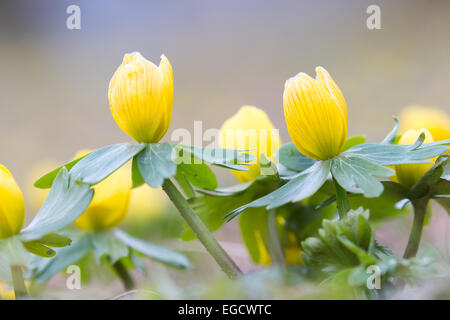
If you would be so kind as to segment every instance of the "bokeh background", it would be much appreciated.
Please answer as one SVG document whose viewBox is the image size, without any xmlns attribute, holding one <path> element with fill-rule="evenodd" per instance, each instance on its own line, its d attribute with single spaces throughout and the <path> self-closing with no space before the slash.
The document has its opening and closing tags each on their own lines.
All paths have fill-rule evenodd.
<svg viewBox="0 0 450 320">
<path fill-rule="evenodd" d="M 202 120 L 204 129 L 217 128 L 244 104 L 255 105 L 265 110 L 279 129 L 284 141 L 289 141 L 282 109 L 282 94 L 285 80 L 301 71 L 313 74 L 315 66 L 324 66 L 332 75 L 346 96 L 349 112 L 349 134 L 366 134 L 369 141 L 379 141 L 393 126 L 392 116 L 409 104 L 435 105 L 450 112 L 450 40 L 449 1 L 376 0 L 310 1 L 291 0 L 275 1 L 242 0 L 212 1 L 198 0 L 178 1 L 97 0 L 93 1 L 15 0 L 0 2 L 0 162 L 11 170 L 28 197 L 32 197 L 31 179 L 38 174 L 37 162 L 49 167 L 72 158 L 76 151 L 130 140 L 114 122 L 109 110 L 107 95 L 108 84 L 124 53 L 138 51 L 157 64 L 162 53 L 169 58 L 174 68 L 175 92 L 172 123 L 165 139 L 169 140 L 171 132 L 178 128 L 193 129 L 194 120 Z M 71 3 L 81 7 L 81 30 L 67 30 L 66 25 L 66 9 Z M 374 3 L 381 7 L 381 30 L 368 30 L 366 26 L 366 8 Z M 218 237 L 235 247 L 234 255 L 244 255 L 235 226 L 230 225 Z M 436 223 L 436 231 L 429 232 L 430 236 L 438 239 L 449 254 L 449 224 Z M 224 186 L 234 183 L 233 176 L 222 170 L 217 172 Z M 389 229 L 380 236 L 389 242 Z"/>
</svg>

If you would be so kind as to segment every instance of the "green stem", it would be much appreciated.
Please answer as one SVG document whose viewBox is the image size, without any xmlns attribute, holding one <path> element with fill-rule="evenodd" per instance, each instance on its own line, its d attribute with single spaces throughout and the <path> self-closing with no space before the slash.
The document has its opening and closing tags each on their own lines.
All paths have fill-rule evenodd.
<svg viewBox="0 0 450 320">
<path fill-rule="evenodd" d="M 226 252 L 212 235 L 211 233 L 192 209 L 189 204 L 174 184 L 168 179 L 166 179 L 163 184 L 163 189 L 174 204 L 182 216 L 200 241 L 226 274 L 232 279 L 237 277 L 242 274 L 238 267 Z"/>
<path fill-rule="evenodd" d="M 406 259 L 416 256 L 418 251 L 425 219 L 426 213 L 426 209 L 429 199 L 428 197 L 412 201 L 414 209 L 414 218 L 412 227 L 408 242 L 403 257 Z"/>
<path fill-rule="evenodd" d="M 267 217 L 268 234 L 269 246 L 269 251 L 273 261 L 276 265 L 281 267 L 285 267 L 285 259 L 283 249 L 279 238 L 276 221 L 276 210 L 269 210 Z"/>
<path fill-rule="evenodd" d="M 132 277 L 121 260 L 117 260 L 112 266 L 118 275 L 126 291 L 130 290 L 135 289 L 135 285 L 134 281 Z"/>
<path fill-rule="evenodd" d="M 18 298 L 27 297 L 29 296 L 24 280 L 21 266 L 11 266 L 11 272 L 13 284 L 14 291 L 16 299 Z"/>
<path fill-rule="evenodd" d="M 341 187 L 334 177 L 333 176 L 333 180 L 336 190 L 336 199 L 337 207 L 340 218 L 341 220 L 345 217 L 347 213 L 350 209 L 350 207 L 346 190 Z"/>
</svg>

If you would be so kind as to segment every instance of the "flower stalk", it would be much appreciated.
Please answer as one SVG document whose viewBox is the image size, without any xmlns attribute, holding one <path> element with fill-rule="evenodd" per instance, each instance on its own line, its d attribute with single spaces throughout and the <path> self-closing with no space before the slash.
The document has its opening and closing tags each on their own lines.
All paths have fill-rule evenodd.
<svg viewBox="0 0 450 320">
<path fill-rule="evenodd" d="M 276 217 L 276 211 L 273 209 L 268 212 L 267 218 L 268 220 L 268 229 L 269 251 L 272 259 L 277 266 L 281 267 L 285 267 L 285 258 L 282 246 L 279 237 L 277 228 Z"/>
<path fill-rule="evenodd" d="M 16 299 L 18 298 L 22 298 L 30 296 L 29 295 L 27 289 L 25 285 L 23 274 L 21 266 L 13 265 L 15 266 L 11 266 L 11 272 L 13 284 L 14 291 Z"/>
<path fill-rule="evenodd" d="M 132 277 L 121 260 L 117 260 L 112 266 L 114 270 L 115 270 L 121 281 L 123 285 L 125 290 L 128 291 L 135 289 L 135 285 L 134 281 Z"/>
<path fill-rule="evenodd" d="M 341 187 L 334 177 L 333 176 L 333 180 L 336 190 L 336 199 L 337 207 L 340 219 L 343 219 L 346 215 L 347 213 L 350 209 L 350 207 L 346 190 Z"/>
<path fill-rule="evenodd" d="M 410 258 L 415 257 L 418 251 L 425 219 L 426 214 L 426 210 L 429 198 L 427 197 L 412 201 L 413 206 L 414 210 L 414 218 L 412 227 L 408 242 L 403 257 L 406 259 Z"/>
<path fill-rule="evenodd" d="M 163 189 L 193 231 L 206 249 L 225 273 L 232 279 L 236 278 L 243 273 L 240 269 L 212 235 L 211 233 L 192 209 L 189 204 L 171 180 L 166 179 L 163 184 Z"/>
</svg>

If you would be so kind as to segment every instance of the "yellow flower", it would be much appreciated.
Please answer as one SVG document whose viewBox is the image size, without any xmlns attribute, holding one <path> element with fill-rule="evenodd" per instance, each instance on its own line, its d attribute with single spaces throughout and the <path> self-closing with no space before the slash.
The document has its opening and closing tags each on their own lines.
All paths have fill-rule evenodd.
<svg viewBox="0 0 450 320">
<path fill-rule="evenodd" d="M 233 173 L 238 180 L 242 182 L 247 182 L 252 180 L 260 175 L 259 155 L 263 154 L 270 159 L 274 160 L 275 153 L 281 145 L 281 140 L 278 132 L 264 111 L 254 106 L 243 106 L 236 114 L 224 122 L 220 131 L 220 143 L 223 148 L 232 149 L 256 149 L 248 152 L 256 157 L 255 163 L 250 166 L 248 171 L 233 171 Z"/>
<path fill-rule="evenodd" d="M 93 231 L 111 228 L 121 223 L 126 216 L 130 195 L 131 181 L 129 172 L 126 167 L 122 167 L 100 183 L 94 186 L 94 196 L 91 203 L 84 213 L 74 222 L 77 227 L 89 231 Z M 78 158 L 90 152 L 88 151 L 82 151 L 77 154 L 75 158 Z"/>
<path fill-rule="evenodd" d="M 422 176 L 432 167 L 433 163 L 429 163 L 425 164 L 415 164 L 395 165 L 396 175 L 395 179 L 401 184 L 409 188 L 419 181 Z M 406 145 L 413 144 L 419 137 L 422 132 L 425 134 L 425 138 L 424 143 L 428 143 L 433 142 L 433 137 L 430 132 L 426 129 L 422 128 L 423 129 L 417 130 L 412 129 L 405 132 L 401 137 L 398 144 Z M 428 159 L 431 160 L 435 159 Z"/>
<path fill-rule="evenodd" d="M 13 300 L 15 299 L 15 295 L 14 290 L 12 287 L 7 284 L 3 282 L 0 282 L 0 300 Z"/>
<path fill-rule="evenodd" d="M 346 103 L 342 93 L 327 71 L 321 67 L 317 67 L 316 70 L 317 75 L 315 80 L 305 73 L 300 73 L 286 81 L 283 97 L 283 102 L 284 112 L 288 130 L 291 138 L 295 146 L 302 154 L 313 159 L 324 160 L 334 157 L 340 153 L 347 137 L 347 122 L 348 116 Z"/>
<path fill-rule="evenodd" d="M 435 107 L 424 107 L 416 105 L 412 105 L 403 109 L 400 115 L 400 134 L 410 129 L 418 130 L 425 127 L 431 134 L 435 141 L 450 139 L 450 116 L 445 111 Z"/>
<path fill-rule="evenodd" d="M 138 142 L 154 143 L 159 141 L 165 134 L 170 124 L 172 111 L 173 97 L 173 80 L 172 67 L 168 59 L 162 54 L 159 67 L 147 60 L 139 53 L 136 52 L 125 55 L 122 63 L 116 71 L 110 82 L 108 95 L 111 111 L 114 118 L 119 127 L 127 134 Z"/>
<path fill-rule="evenodd" d="M 21 191 L 13 177 L 6 167 L 0 164 L 0 239 L 7 238 L 17 234 L 23 228 L 25 217 L 25 208 L 24 199 Z"/>
<path fill-rule="evenodd" d="M 137 188 L 132 189 L 129 207 L 126 222 L 136 225 L 146 221 L 152 220 L 160 218 L 162 214 L 165 210 L 169 204 L 167 196 L 161 188 L 152 188 L 145 184 Z"/>
</svg>

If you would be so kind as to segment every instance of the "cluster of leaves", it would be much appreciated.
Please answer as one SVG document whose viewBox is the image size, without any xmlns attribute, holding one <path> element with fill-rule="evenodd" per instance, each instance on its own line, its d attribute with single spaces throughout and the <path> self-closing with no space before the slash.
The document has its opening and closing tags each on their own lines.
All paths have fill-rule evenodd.
<svg viewBox="0 0 450 320">
<path fill-rule="evenodd" d="M 366 288 L 367 281 L 374 271 L 374 266 L 378 267 L 383 285 L 397 277 L 407 280 L 415 276 L 426 266 L 426 262 L 416 259 L 407 260 L 393 257 L 388 249 L 378 244 L 375 239 L 374 231 L 369 223 L 369 211 L 361 209 L 349 211 L 344 220 L 323 220 L 322 227 L 318 232 L 317 236 L 308 238 L 302 242 L 302 256 L 306 265 L 311 267 L 321 277 L 325 278 L 325 281 L 338 282 L 355 287 Z"/>
</svg>

